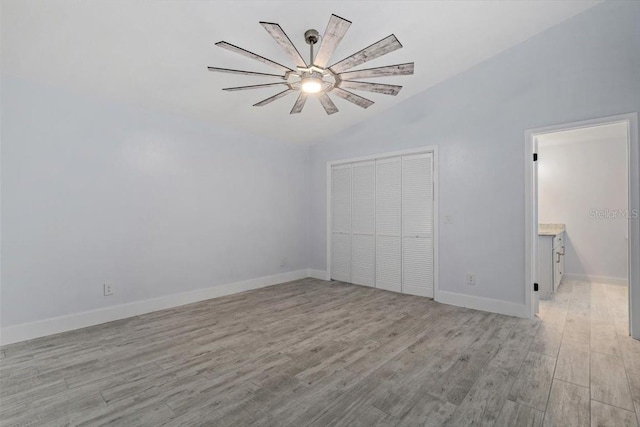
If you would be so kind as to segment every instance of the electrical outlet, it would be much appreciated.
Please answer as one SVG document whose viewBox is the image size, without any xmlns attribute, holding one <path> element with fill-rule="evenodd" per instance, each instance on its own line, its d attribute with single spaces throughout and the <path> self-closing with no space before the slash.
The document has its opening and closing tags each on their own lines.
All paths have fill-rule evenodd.
<svg viewBox="0 0 640 427">
<path fill-rule="evenodd" d="M 454 222 L 454 218 L 453 215 L 444 215 L 444 223 L 452 223 Z"/>
<path fill-rule="evenodd" d="M 103 286 L 104 296 L 109 296 L 113 295 L 112 285 L 110 284 L 106 284 L 106 282 Z"/>
<path fill-rule="evenodd" d="M 281 260 L 281 261 L 280 267 L 284 267 L 283 268 L 287 266 L 287 258 L 285 257 L 284 256 Z"/>
<path fill-rule="evenodd" d="M 476 283 L 476 275 L 474 274 L 467 274 L 467 284 L 470 285 L 475 285 Z"/>
</svg>

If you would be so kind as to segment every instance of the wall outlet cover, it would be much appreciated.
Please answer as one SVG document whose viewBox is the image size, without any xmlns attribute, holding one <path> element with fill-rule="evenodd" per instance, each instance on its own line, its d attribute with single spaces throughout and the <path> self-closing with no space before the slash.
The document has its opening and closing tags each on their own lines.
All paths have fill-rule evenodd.
<svg viewBox="0 0 640 427">
<path fill-rule="evenodd" d="M 103 286 L 103 290 L 104 296 L 109 296 L 113 295 L 113 291 L 112 286 L 111 284 L 106 284 L 106 282 Z"/>
</svg>

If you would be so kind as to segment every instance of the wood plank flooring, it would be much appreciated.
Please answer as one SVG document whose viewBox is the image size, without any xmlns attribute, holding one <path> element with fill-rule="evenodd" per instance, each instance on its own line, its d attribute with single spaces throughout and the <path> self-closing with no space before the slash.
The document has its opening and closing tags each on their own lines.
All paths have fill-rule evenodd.
<svg viewBox="0 0 640 427">
<path fill-rule="evenodd" d="M 305 279 L 3 347 L 0 352 L 0 425 L 85 426 L 457 426 L 637 426 L 640 407 L 640 343 L 627 336 L 626 288 L 578 282 L 563 283 L 552 301 L 542 301 L 540 317 L 532 321 L 439 304 L 429 299 L 341 283 Z"/>
</svg>

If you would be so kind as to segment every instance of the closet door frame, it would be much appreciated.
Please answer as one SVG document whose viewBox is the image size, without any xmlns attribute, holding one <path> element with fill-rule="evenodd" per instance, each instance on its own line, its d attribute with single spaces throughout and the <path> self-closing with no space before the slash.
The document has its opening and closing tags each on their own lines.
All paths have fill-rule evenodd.
<svg viewBox="0 0 640 427">
<path fill-rule="evenodd" d="M 373 161 L 392 157 L 417 154 L 431 153 L 433 157 L 433 196 L 434 200 L 433 205 L 433 232 L 434 266 L 434 301 L 440 301 L 439 288 L 439 252 L 438 248 L 439 242 L 439 182 L 438 145 L 429 145 L 407 150 L 397 151 L 331 161 L 328 161 L 326 165 L 326 272 L 325 276 L 326 280 L 331 280 L 332 238 L 332 225 L 331 221 L 332 217 L 332 167 L 336 165 L 367 161 Z"/>
</svg>

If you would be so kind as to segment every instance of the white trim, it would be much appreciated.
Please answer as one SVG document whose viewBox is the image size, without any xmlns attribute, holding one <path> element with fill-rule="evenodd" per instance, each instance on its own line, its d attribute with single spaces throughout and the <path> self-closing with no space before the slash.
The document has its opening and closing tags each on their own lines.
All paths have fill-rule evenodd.
<svg viewBox="0 0 640 427">
<path fill-rule="evenodd" d="M 351 158 L 328 161 L 327 164 L 330 167 L 336 165 L 352 163 L 364 161 L 369 161 L 387 158 L 407 155 L 427 153 L 431 152 L 435 153 L 438 149 L 438 145 L 430 145 L 411 149 L 389 152 L 379 153 L 370 155 L 362 156 Z"/>
<path fill-rule="evenodd" d="M 439 288 L 439 215 L 439 160 L 438 147 L 434 145 L 432 151 L 433 155 L 433 165 L 432 163 L 433 171 L 433 195 L 434 199 L 433 212 L 433 216 L 434 226 L 433 230 L 434 264 L 434 301 L 441 301 L 441 298 Z"/>
<path fill-rule="evenodd" d="M 326 271 L 317 269 L 308 269 L 308 271 L 307 276 L 315 279 L 324 280 L 330 280 L 330 278 Z"/>
<path fill-rule="evenodd" d="M 536 260 L 537 246 L 537 240 L 533 237 L 537 235 L 537 202 L 535 205 L 533 200 L 538 198 L 535 192 L 536 188 L 534 181 L 533 155 L 535 141 L 533 131 L 527 130 L 525 133 L 524 168 L 525 174 L 524 178 L 525 232 L 525 313 L 528 318 L 533 318 L 537 307 L 534 307 L 533 294 L 533 285 L 537 280 Z"/>
<path fill-rule="evenodd" d="M 532 266 L 535 262 L 534 239 L 537 234 L 537 201 L 534 195 L 535 184 L 533 180 L 534 166 L 532 160 L 534 138 L 539 135 L 561 131 L 585 128 L 607 124 L 626 123 L 628 132 L 628 142 L 627 146 L 628 160 L 629 197 L 628 210 L 640 212 L 640 151 L 638 139 L 638 112 L 619 115 L 525 130 L 524 170 L 525 191 L 525 301 L 528 317 L 533 317 L 532 295 L 535 278 L 535 272 Z M 640 217 L 630 218 L 628 222 L 629 290 L 629 328 L 631 336 L 640 340 Z"/>
<path fill-rule="evenodd" d="M 331 249 L 332 221 L 331 223 L 332 215 L 332 205 L 331 201 L 332 197 L 332 162 L 327 162 L 326 169 L 326 262 L 327 266 L 326 271 L 327 280 L 331 280 L 331 269 L 332 253 Z"/>
<path fill-rule="evenodd" d="M 627 286 L 629 281 L 625 278 L 608 277 L 602 276 L 579 275 L 567 274 L 565 273 L 563 276 L 563 282 L 569 280 L 576 281 L 580 281 L 592 283 L 598 283 L 616 285 Z"/>
<path fill-rule="evenodd" d="M 439 300 L 438 302 L 451 305 L 485 311 L 495 313 L 524 318 L 528 317 L 526 307 L 525 305 L 511 302 L 455 293 L 444 291 L 439 291 Z"/>
<path fill-rule="evenodd" d="M 368 161 L 413 154 L 428 153 L 433 154 L 434 213 L 434 228 L 433 232 L 434 244 L 434 300 L 439 301 L 439 263 L 438 259 L 439 227 L 439 168 L 438 145 L 430 145 L 412 149 L 374 154 L 352 158 L 328 161 L 326 165 L 326 254 L 327 252 L 326 262 L 327 266 L 326 273 L 327 280 L 330 280 L 331 274 L 331 174 L 332 166 L 363 161 Z"/>
<path fill-rule="evenodd" d="M 156 311 L 170 308 L 246 291 L 270 286 L 286 282 L 305 278 L 309 276 L 310 271 L 305 269 L 236 282 L 224 284 L 202 289 L 114 306 L 17 325 L 2 328 L 0 336 L 1 344 L 4 345 L 91 326 Z"/>
</svg>

